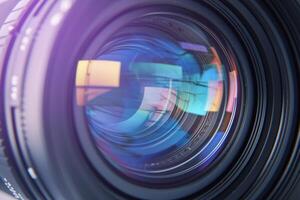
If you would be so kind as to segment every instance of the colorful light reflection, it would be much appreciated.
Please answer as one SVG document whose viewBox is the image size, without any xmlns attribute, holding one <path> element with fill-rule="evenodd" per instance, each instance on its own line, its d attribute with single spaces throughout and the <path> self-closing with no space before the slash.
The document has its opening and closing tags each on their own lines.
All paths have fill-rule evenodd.
<svg viewBox="0 0 300 200">
<path fill-rule="evenodd" d="M 184 152 L 197 154 L 197 166 L 201 163 L 206 166 L 213 161 L 227 136 L 227 129 L 230 123 L 230 117 L 235 105 L 234 103 L 237 97 L 237 72 L 233 69 L 230 73 L 223 65 L 215 48 L 202 44 L 183 42 L 174 43 L 166 39 L 159 39 L 146 36 L 128 38 L 123 42 L 115 41 L 120 47 L 101 55 L 94 60 L 83 60 L 78 62 L 76 81 L 76 101 L 78 106 L 84 106 L 90 129 L 99 149 L 114 166 L 119 169 L 132 171 L 136 174 L 149 168 L 154 172 L 165 170 L 173 163 L 166 164 L 167 155 L 178 149 L 185 149 Z M 207 125 L 203 125 L 208 117 L 222 115 L 222 109 L 226 111 L 226 120 L 219 122 L 216 117 Z M 201 151 L 190 144 L 196 138 L 201 138 L 201 141 L 210 141 L 206 144 L 197 146 Z M 220 124 L 222 130 L 213 129 L 215 124 Z M 225 84 L 226 80 L 229 86 L 226 90 Z M 175 167 L 168 169 L 173 172 Z M 178 159 L 178 163 L 185 161 Z M 228 99 L 224 99 L 227 93 Z"/>
</svg>

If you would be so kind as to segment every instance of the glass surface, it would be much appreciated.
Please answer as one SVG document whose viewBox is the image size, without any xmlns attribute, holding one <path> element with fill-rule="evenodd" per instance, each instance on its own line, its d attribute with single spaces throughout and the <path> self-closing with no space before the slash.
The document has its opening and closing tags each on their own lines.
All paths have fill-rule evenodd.
<svg viewBox="0 0 300 200">
<path fill-rule="evenodd" d="M 238 74 L 234 67 L 225 67 L 215 47 L 211 42 L 209 34 L 195 25 L 178 23 L 181 28 L 190 29 L 177 38 L 168 33 L 168 29 L 161 29 L 155 25 L 142 28 L 140 24 L 134 24 L 114 35 L 108 43 L 102 47 L 100 53 L 91 60 L 82 60 L 78 62 L 76 78 L 76 105 L 84 107 L 87 123 L 97 148 L 105 159 L 117 170 L 127 177 L 147 183 L 171 183 L 175 180 L 187 180 L 210 165 L 222 149 L 228 137 L 231 126 L 238 93 L 237 78 Z M 197 35 L 189 36 L 189 30 Z M 176 24 L 175 20 L 170 20 Z"/>
</svg>

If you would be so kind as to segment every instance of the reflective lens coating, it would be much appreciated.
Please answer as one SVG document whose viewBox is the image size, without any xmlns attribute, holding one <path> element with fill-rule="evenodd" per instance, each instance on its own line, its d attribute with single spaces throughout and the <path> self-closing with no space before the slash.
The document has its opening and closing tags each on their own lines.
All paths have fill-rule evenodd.
<svg viewBox="0 0 300 200">
<path fill-rule="evenodd" d="M 169 19 L 161 17 L 173 24 L 173 29 L 147 23 L 142 19 L 131 24 L 125 29 L 116 34 L 102 47 L 94 58 L 89 60 L 80 60 L 77 67 L 76 82 L 76 105 L 84 108 L 86 121 L 96 146 L 101 154 L 111 166 L 125 176 L 143 183 L 174 183 L 174 179 L 179 183 L 189 180 L 210 166 L 222 149 L 229 138 L 237 102 L 238 92 L 238 74 L 235 66 L 226 66 L 221 59 L 217 49 L 221 49 L 206 30 L 197 25 L 177 19 Z M 174 35 L 174 27 L 180 27 L 182 32 Z"/>
</svg>

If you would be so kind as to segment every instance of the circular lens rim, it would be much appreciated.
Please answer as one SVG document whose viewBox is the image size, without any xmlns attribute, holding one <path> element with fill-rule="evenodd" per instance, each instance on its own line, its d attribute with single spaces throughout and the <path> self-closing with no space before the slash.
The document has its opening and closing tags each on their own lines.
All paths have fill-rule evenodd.
<svg viewBox="0 0 300 200">
<path fill-rule="evenodd" d="M 135 184 L 130 183 L 126 180 L 120 179 L 117 171 L 112 171 L 106 168 L 107 163 L 106 165 L 105 161 L 99 161 L 100 159 L 96 160 L 99 155 L 95 150 L 95 146 L 93 146 L 93 142 L 88 130 L 88 127 L 80 127 L 80 122 L 84 121 L 84 117 L 76 116 L 76 113 L 82 113 L 82 110 L 79 109 L 74 111 L 73 115 L 75 116 L 75 123 L 77 127 L 78 136 L 80 140 L 86 155 L 89 159 L 92 164 L 96 169 L 95 169 L 102 177 L 104 174 L 105 180 L 106 180 L 115 187 L 124 192 L 133 196 L 137 195 L 141 197 L 145 195 L 152 198 L 155 194 L 157 198 L 166 197 L 170 197 L 170 191 L 174 195 L 174 199 L 184 195 L 189 195 L 195 192 L 200 188 L 207 184 L 212 182 L 212 181 L 219 176 L 213 172 L 214 176 L 205 175 L 205 178 L 196 181 L 180 187 L 170 188 L 164 188 L 164 190 L 159 192 L 154 188 L 148 188 L 144 186 L 139 186 Z M 117 21 L 112 22 L 105 28 L 104 33 L 98 34 L 96 36 L 101 37 L 103 42 L 103 38 L 108 37 L 113 31 L 109 29 L 111 28 L 115 30 L 119 27 L 123 26 L 125 18 L 127 21 L 126 14 L 123 14 L 126 16 L 122 16 L 122 21 L 115 20 Z M 233 144 L 234 143 L 233 147 L 225 149 L 223 153 L 220 157 L 226 156 L 224 152 L 234 151 L 235 156 L 239 148 L 242 144 L 246 137 L 244 134 L 237 134 L 235 140 L 229 141 Z M 145 14 L 145 12 L 148 13 L 146 8 L 138 10 L 131 10 L 130 14 L 126 13 L 130 19 L 128 21 L 134 20 L 136 16 L 140 16 Z M 87 47 L 86 55 L 94 55 L 95 49 L 99 48 L 99 44 L 102 44 L 97 41 L 92 43 L 92 46 Z M 220 175 L 222 173 L 222 169 L 226 169 L 231 161 L 233 160 L 233 156 L 227 160 L 223 161 L 224 166 L 219 169 L 218 168 L 210 170 L 216 172 Z M 247 120 L 243 119 L 244 120 L 242 124 L 239 124 L 240 126 L 249 127 L 249 123 L 251 122 L 249 114 L 254 110 L 252 109 L 245 109 L 247 113 Z M 253 107 L 253 101 L 246 104 L 242 103 L 240 104 L 246 106 L 242 108 L 249 107 Z M 250 84 L 246 91 L 248 94 L 254 92 Z M 152 12 L 157 8 L 153 7 L 148 8 L 148 12 Z M 174 11 L 172 14 L 180 12 L 178 11 L 178 7 L 173 7 Z M 243 80 L 247 80 L 248 81 L 253 78 L 245 76 Z M 92 56 L 83 56 L 84 60 L 86 58 L 88 59 Z M 95 166 L 104 166 L 100 170 Z M 246 99 L 243 99 L 243 101 L 252 99 L 250 98 Z M 246 67 L 242 70 L 248 70 Z M 244 131 L 248 129 L 246 128 L 242 130 Z M 126 191 L 122 190 L 126 187 Z M 138 195 L 136 191 L 140 191 Z M 168 10 L 169 12 L 170 8 L 169 6 Z M 244 113 L 244 110 L 240 111 Z M 220 161 L 216 161 L 217 164 Z M 191 191 L 189 192 L 183 192 L 185 191 Z M 181 12 L 183 11 L 179 9 Z M 239 121 L 242 119 L 238 119 Z"/>
<path fill-rule="evenodd" d="M 54 41 L 57 48 L 49 50 L 49 55 L 50 62 L 42 66 L 37 63 L 37 60 L 41 60 L 37 51 L 30 55 L 36 59 L 30 61 L 30 67 L 37 66 L 45 68 L 48 70 L 46 85 L 38 95 L 44 98 L 42 101 L 37 101 L 37 93 L 30 91 L 37 86 L 33 85 L 25 91 L 26 95 L 21 98 L 26 102 L 25 110 L 32 112 L 33 114 L 29 116 L 26 112 L 20 114 L 26 118 L 20 121 L 27 125 L 26 132 L 27 143 L 36 141 L 36 131 L 31 132 L 29 131 L 36 130 L 30 121 L 37 112 L 43 113 L 43 117 L 34 122 L 44 124 L 44 129 L 39 129 L 46 144 L 47 154 L 42 153 L 51 166 L 57 166 L 64 173 L 51 183 L 56 182 L 58 186 L 62 183 L 68 184 L 68 189 L 74 193 L 73 197 L 77 198 L 81 197 L 86 198 L 85 194 L 93 199 L 97 199 L 95 195 L 104 195 L 108 194 L 117 198 L 116 196 L 132 198 L 135 194 L 130 197 L 126 190 L 120 191 L 104 180 L 96 171 L 89 162 L 82 151 L 81 146 L 73 146 L 78 142 L 74 134 L 74 123 L 70 119 L 69 113 L 72 108 L 68 107 L 73 97 L 66 97 L 67 86 L 69 87 L 74 84 L 69 82 L 72 70 L 69 67 L 76 65 L 77 58 L 81 57 L 82 50 L 85 45 L 83 39 L 90 38 L 90 27 L 94 25 L 99 27 L 109 23 L 112 18 L 117 18 L 117 13 L 123 13 L 132 9 L 130 8 L 139 8 L 156 4 L 160 9 L 162 4 L 161 1 L 142 1 L 138 2 L 128 2 L 128 4 L 120 7 L 116 6 L 108 11 L 101 14 L 101 26 L 97 20 L 91 25 L 90 21 L 83 20 L 82 26 L 87 30 L 81 30 L 84 34 L 79 37 L 77 33 L 78 27 L 78 22 L 82 20 L 77 14 L 82 12 L 85 5 L 89 5 L 84 9 L 89 14 L 93 12 L 95 17 L 100 15 L 98 8 L 94 8 L 92 2 L 86 1 L 77 4 L 77 8 L 73 14 L 68 19 Z M 228 39 L 230 38 L 230 43 L 237 55 L 240 66 L 250 69 L 241 69 L 252 74 L 251 68 L 259 66 L 263 68 L 269 66 L 263 66 L 261 63 L 257 64 L 260 60 L 262 55 L 266 55 L 265 52 L 252 52 L 256 45 L 251 44 L 251 42 L 263 44 L 260 38 L 255 37 L 261 35 L 266 36 L 260 25 L 257 30 L 252 30 L 252 23 L 262 18 L 258 17 L 254 19 L 252 15 L 246 12 L 249 10 L 243 2 L 226 2 L 226 6 L 221 2 L 203 2 L 202 6 L 195 4 L 188 5 L 178 2 L 171 1 L 163 4 L 176 4 L 189 9 L 191 15 L 196 16 L 196 13 L 202 11 L 209 16 L 206 16 L 208 21 L 219 21 Z M 206 199 L 216 198 L 221 196 L 236 197 L 234 194 L 239 196 L 250 197 L 250 193 L 245 194 L 249 190 L 255 191 L 256 188 L 244 187 L 240 186 L 240 181 L 245 179 L 245 175 L 249 174 L 248 178 L 253 179 L 250 166 L 245 166 L 251 155 L 259 150 L 248 148 L 250 147 L 246 145 L 242 147 L 248 147 L 245 154 L 240 152 L 235 158 L 239 160 L 228 165 L 227 171 L 222 170 L 222 176 L 215 180 L 213 187 L 208 187 L 209 183 L 203 185 L 203 187 L 199 187 L 194 197 Z M 290 106 L 288 114 L 282 123 L 287 126 L 283 131 L 288 131 L 292 122 L 299 118 L 291 118 L 298 113 L 292 111 Z M 157 191 L 148 191 L 148 193 L 140 194 L 143 198 L 147 197 L 151 198 L 155 195 L 159 198 L 169 199 L 171 190 L 160 196 Z M 30 149 L 31 153 L 36 152 L 40 154 L 41 150 L 29 145 L 26 148 Z M 262 187 L 257 193 L 264 194 L 260 191 L 269 187 L 265 181 L 263 184 L 257 184 Z M 254 136 L 246 144 L 252 144 L 261 139 Z M 30 101 L 42 106 L 37 110 L 33 110 Z M 258 167 L 252 170 L 261 171 L 265 164 L 260 162 Z M 290 134 L 288 134 L 282 145 L 291 142 Z M 69 40 L 70 36 L 78 39 L 76 46 Z M 38 163 L 40 172 L 43 172 L 44 168 L 40 167 L 43 163 L 39 160 L 33 160 Z M 74 183 L 74 179 L 81 183 L 85 182 L 88 187 L 83 184 L 80 187 Z M 50 35 L 41 28 L 38 35 Z M 294 85 L 288 85 L 292 88 L 285 88 L 291 92 L 295 92 Z M 280 65 L 283 69 L 282 74 L 287 78 L 284 65 Z M 28 77 L 34 77 L 36 73 L 27 73 Z M 287 79 L 288 84 L 295 83 L 295 79 L 291 80 Z M 261 79 L 260 70 L 254 73 Z M 290 100 L 284 99 L 288 102 L 294 103 L 299 101 Z M 67 111 L 60 116 L 56 115 L 62 111 Z M 61 80 L 62 73 L 66 78 L 66 80 Z M 274 53 L 272 49 L 271 54 L 280 56 L 280 54 Z M 248 2 L 251 8 L 255 3 Z M 229 194 L 235 188 L 236 193 Z M 295 119 L 287 123 L 287 119 Z M 267 174 L 264 178 L 271 178 Z M 262 128 L 255 126 L 256 130 Z M 293 69 L 288 69 L 290 74 Z M 66 56 L 73 59 L 65 59 Z M 250 68 L 248 64 L 254 64 Z M 50 183 L 46 182 L 44 183 L 50 186 Z M 260 8 L 252 11 L 257 12 Z M 257 122 L 262 119 L 256 118 Z M 281 154 L 284 149 L 280 148 Z M 281 63 L 288 63 L 286 60 Z M 273 41 L 277 41 L 276 36 Z M 62 65 L 67 67 L 62 69 Z M 264 152 L 263 156 L 268 156 Z M 54 144 L 57 148 L 53 149 Z M 37 46 L 43 46 L 42 43 Z M 73 154 L 76 149 L 76 155 Z M 66 191 L 61 193 L 65 195 Z M 253 58 L 258 55 L 257 59 Z M 243 9 L 243 13 L 239 12 Z M 40 84 L 44 85 L 44 81 Z"/>
<path fill-rule="evenodd" d="M 233 132 L 232 129 L 234 128 L 234 124 L 233 119 L 237 118 L 238 112 L 236 111 L 236 107 L 234 106 L 233 112 L 228 112 L 225 110 L 227 105 L 228 98 L 230 98 L 228 94 L 229 86 L 229 82 L 230 80 L 228 76 L 233 71 L 238 75 L 237 69 L 233 66 L 228 66 L 231 68 L 226 70 L 226 66 L 221 65 L 223 66 L 222 70 L 224 70 L 223 77 L 224 78 L 223 82 L 224 86 L 222 87 L 226 87 L 225 91 L 224 91 L 222 99 L 227 99 L 222 104 L 221 109 L 218 114 L 219 115 L 223 115 L 218 117 L 223 119 L 218 123 L 217 123 L 215 128 L 212 130 L 208 130 L 210 131 L 214 131 L 210 134 L 215 133 L 210 137 L 215 137 L 215 136 L 219 131 L 224 132 L 224 137 L 221 138 L 223 138 L 217 146 L 221 145 L 225 145 L 225 144 L 228 139 L 228 137 L 231 137 L 229 133 L 227 132 Z M 115 168 L 120 169 L 120 175 L 121 171 L 123 171 L 125 179 L 126 177 L 130 179 L 132 178 L 135 179 L 134 176 L 139 176 L 135 178 L 137 179 L 141 179 L 135 181 L 136 183 L 141 182 L 145 187 L 147 184 L 152 187 L 153 183 L 154 182 L 151 182 L 152 177 L 151 174 L 153 173 L 153 180 L 158 179 L 158 180 L 155 185 L 155 187 L 159 188 L 163 184 L 166 188 L 167 187 L 166 183 L 167 183 L 167 176 L 162 174 L 158 178 L 158 172 L 145 172 L 145 174 L 142 173 L 142 170 L 138 170 L 135 172 L 134 168 L 132 172 L 128 171 L 128 174 L 126 174 L 126 171 L 122 170 L 122 165 L 118 167 L 118 164 L 113 161 L 110 161 L 109 155 L 107 159 L 106 156 L 102 155 L 101 150 L 101 146 L 100 148 L 97 144 L 97 143 L 93 145 L 97 146 L 100 152 L 101 157 L 105 157 L 106 158 L 108 163 L 113 167 L 116 165 Z M 163 25 L 168 24 L 175 20 L 181 20 L 181 18 L 175 18 L 180 16 L 170 15 L 169 13 L 167 14 L 155 14 L 155 16 L 149 15 L 145 16 L 148 17 L 146 18 L 151 17 L 150 19 L 161 22 L 161 21 L 165 20 L 164 24 L 161 25 Z M 176 179 L 178 179 L 178 181 L 170 180 L 172 187 L 175 187 L 175 185 L 184 184 L 179 182 L 183 179 L 185 184 L 191 180 L 185 177 L 179 178 L 182 176 L 184 176 L 183 171 L 179 173 L 176 173 L 179 177 L 176 176 Z M 200 169 L 203 168 L 208 168 L 209 165 L 213 163 L 213 159 L 208 163 L 204 163 L 200 166 L 201 161 L 200 160 L 198 165 L 197 169 L 194 169 L 196 174 L 197 173 L 200 177 L 200 175 L 204 169 Z M 207 147 L 213 138 L 207 138 L 204 142 L 202 146 L 201 152 L 198 153 L 200 153 Z M 230 113 L 230 120 L 226 125 L 226 129 L 225 129 L 223 120 L 226 114 L 226 113 Z M 214 153 L 216 153 L 212 156 L 216 157 L 219 152 L 222 151 L 223 147 L 218 148 L 218 149 L 214 148 Z M 172 23 L 172 29 L 177 29 L 176 25 Z M 238 94 L 239 85 L 237 82 L 236 89 L 236 90 Z M 86 123 L 86 121 L 89 121 L 89 116 L 87 116 L 87 120 L 86 120 L 82 123 Z M 206 39 L 208 44 L 209 42 L 212 39 Z M 170 20 L 169 22 L 167 17 L 171 17 L 171 22 Z M 195 180 L 196 178 L 194 174 L 192 180 Z M 109 38 L 108 42 L 109 40 L 110 47 L 111 45 L 111 41 Z M 105 52 L 111 52 L 106 49 L 105 47 Z M 180 21 L 179 24 L 184 23 L 183 21 Z M 78 106 L 75 102 L 73 106 Z M 184 171 L 188 169 L 186 169 L 181 167 Z M 164 182 L 163 179 L 164 176 L 166 179 Z M 147 182 L 148 177 L 150 182 L 148 183 Z M 118 31 L 118 36 L 120 33 L 120 31 Z M 98 56 L 96 56 L 96 61 L 98 58 Z M 128 25 L 124 25 L 125 28 Z M 211 122 L 206 122 L 205 124 L 209 123 Z M 208 30 L 206 27 L 204 29 Z M 97 137 L 95 136 L 91 133 L 94 137 Z M 146 180 L 143 180 L 143 176 L 144 178 Z M 162 173 L 163 171 L 159 170 Z M 149 24 L 147 24 L 148 28 Z M 199 29 L 199 31 L 203 31 L 201 30 Z M 201 33 L 201 35 L 203 34 L 205 33 Z M 90 130 L 90 132 L 94 131 Z M 114 36 L 111 37 L 115 38 Z M 210 156 L 211 154 L 207 155 Z M 131 168 L 127 169 L 130 170 Z M 171 176 L 172 174 L 168 175 Z M 236 78 L 239 79 L 239 77 Z M 92 129 L 92 127 L 89 128 Z M 191 170 L 190 167 L 189 170 Z M 205 159 L 208 157 L 204 158 Z M 190 159 L 192 158 L 187 158 Z M 177 183 L 172 183 L 175 182 Z"/>
</svg>

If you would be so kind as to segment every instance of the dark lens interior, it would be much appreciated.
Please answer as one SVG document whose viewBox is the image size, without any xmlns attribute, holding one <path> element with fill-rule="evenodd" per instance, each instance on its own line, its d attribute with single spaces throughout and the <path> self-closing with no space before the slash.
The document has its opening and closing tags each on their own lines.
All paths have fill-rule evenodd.
<svg viewBox="0 0 300 200">
<path fill-rule="evenodd" d="M 101 154 L 110 164 L 114 168 L 126 177 L 146 183 L 170 183 L 174 184 L 174 180 L 180 180 L 178 184 L 189 180 L 207 168 L 222 150 L 227 141 L 233 128 L 232 122 L 235 116 L 238 94 L 238 72 L 234 65 L 230 66 L 222 60 L 219 52 L 221 48 L 206 29 L 197 25 L 179 18 L 168 18 L 163 16 L 155 17 L 170 26 L 166 27 L 159 23 L 154 23 L 152 17 L 146 17 L 133 22 L 111 37 L 109 41 L 100 48 L 95 58 L 88 60 L 82 60 L 78 63 L 76 83 L 76 105 L 84 106 L 86 121 L 96 146 Z"/>
</svg>

